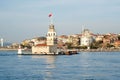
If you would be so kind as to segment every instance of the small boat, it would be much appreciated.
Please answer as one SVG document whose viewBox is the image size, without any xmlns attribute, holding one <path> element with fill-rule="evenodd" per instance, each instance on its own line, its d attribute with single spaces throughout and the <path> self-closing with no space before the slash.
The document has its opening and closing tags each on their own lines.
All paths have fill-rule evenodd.
<svg viewBox="0 0 120 80">
<path fill-rule="evenodd" d="M 18 54 L 22 54 L 22 50 L 20 45 L 18 49 Z"/>
</svg>

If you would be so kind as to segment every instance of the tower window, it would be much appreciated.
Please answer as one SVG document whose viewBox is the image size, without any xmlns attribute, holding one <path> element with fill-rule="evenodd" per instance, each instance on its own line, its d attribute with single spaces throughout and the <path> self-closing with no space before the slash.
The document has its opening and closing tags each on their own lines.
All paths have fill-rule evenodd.
<svg viewBox="0 0 120 80">
<path fill-rule="evenodd" d="M 50 33 L 47 35 L 50 36 Z"/>
<path fill-rule="evenodd" d="M 55 37 L 55 32 L 54 35 Z"/>
</svg>

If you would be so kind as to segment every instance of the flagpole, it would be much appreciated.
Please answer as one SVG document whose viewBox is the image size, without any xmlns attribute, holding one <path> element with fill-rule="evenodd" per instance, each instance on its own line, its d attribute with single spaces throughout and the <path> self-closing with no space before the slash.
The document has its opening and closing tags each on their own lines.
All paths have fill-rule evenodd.
<svg viewBox="0 0 120 80">
<path fill-rule="evenodd" d="M 53 17 L 51 15 L 50 20 L 50 24 L 53 24 Z"/>
<path fill-rule="evenodd" d="M 53 24 L 53 14 L 51 12 L 49 15 L 50 20 L 50 24 Z"/>
</svg>

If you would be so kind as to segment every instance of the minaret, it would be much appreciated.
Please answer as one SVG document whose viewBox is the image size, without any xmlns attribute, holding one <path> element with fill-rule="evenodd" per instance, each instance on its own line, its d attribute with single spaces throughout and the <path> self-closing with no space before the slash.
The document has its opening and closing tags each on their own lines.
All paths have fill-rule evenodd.
<svg viewBox="0 0 120 80">
<path fill-rule="evenodd" d="M 50 22 L 49 29 L 47 35 L 47 45 L 56 45 L 57 43 L 57 37 L 56 33 L 52 20 L 52 14 L 49 14 Z"/>
</svg>

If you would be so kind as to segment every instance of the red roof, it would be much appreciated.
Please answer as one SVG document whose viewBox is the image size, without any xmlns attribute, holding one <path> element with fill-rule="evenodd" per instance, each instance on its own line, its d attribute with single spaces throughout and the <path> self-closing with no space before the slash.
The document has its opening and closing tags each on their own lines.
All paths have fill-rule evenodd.
<svg viewBox="0 0 120 80">
<path fill-rule="evenodd" d="M 35 46 L 47 46 L 47 44 L 38 44 Z"/>
<path fill-rule="evenodd" d="M 120 43 L 119 39 L 118 41 L 115 41 L 115 43 L 120 44 Z"/>
</svg>

